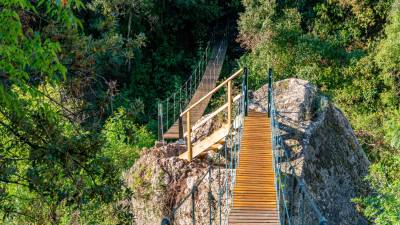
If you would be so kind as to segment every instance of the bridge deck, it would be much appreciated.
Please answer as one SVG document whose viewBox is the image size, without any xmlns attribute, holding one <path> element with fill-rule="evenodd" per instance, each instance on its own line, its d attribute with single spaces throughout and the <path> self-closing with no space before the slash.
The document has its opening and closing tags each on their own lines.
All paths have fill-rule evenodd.
<svg viewBox="0 0 400 225">
<path fill-rule="evenodd" d="M 205 72 L 199 85 L 197 89 L 189 103 L 187 107 L 189 107 L 195 103 L 208 93 L 215 88 L 223 65 L 227 48 L 227 42 L 222 40 L 213 46 L 212 51 L 213 58 L 211 58 L 206 67 Z M 211 96 L 205 100 L 195 107 L 193 109 L 191 112 L 191 124 L 195 124 L 203 115 L 206 108 L 211 98 Z M 163 137 L 166 139 L 177 139 L 179 136 L 179 123 L 178 119 L 164 134 Z M 183 124 L 186 124 L 186 119 L 184 116 L 183 120 Z"/>
<path fill-rule="evenodd" d="M 273 161 L 271 137 L 271 129 L 270 122 L 266 114 L 263 113 L 249 112 L 249 116 L 245 118 L 243 136 L 241 142 L 241 147 L 239 161 L 239 165 L 236 174 L 236 184 L 233 193 L 234 196 L 233 207 L 229 217 L 229 224 L 234 225 L 255 224 L 253 225 L 270 224 L 279 224 L 279 217 L 277 209 L 276 193 L 273 166 Z"/>
</svg>

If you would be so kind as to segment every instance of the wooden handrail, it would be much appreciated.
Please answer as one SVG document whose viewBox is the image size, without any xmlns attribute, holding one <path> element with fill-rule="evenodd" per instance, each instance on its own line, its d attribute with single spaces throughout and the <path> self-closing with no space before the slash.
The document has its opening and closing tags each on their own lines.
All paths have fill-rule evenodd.
<svg viewBox="0 0 400 225">
<path fill-rule="evenodd" d="M 189 111 L 206 99 L 216 92 L 230 81 L 238 76 L 243 70 L 243 68 L 240 69 L 228 78 L 223 82 L 216 87 L 204 96 L 180 114 L 182 117 Z"/>
<path fill-rule="evenodd" d="M 191 161 L 193 156 L 191 138 L 191 132 L 192 130 L 190 118 L 191 110 L 192 109 L 200 103 L 209 97 L 225 85 L 227 85 L 228 88 L 227 93 L 227 98 L 228 116 L 227 120 L 228 122 L 227 124 L 229 128 L 231 124 L 232 110 L 232 106 L 233 102 L 232 95 L 232 80 L 238 76 L 243 70 L 244 69 L 240 69 L 232 75 L 227 79 L 220 84 L 192 105 L 189 107 L 183 112 L 180 115 L 181 119 L 186 113 L 186 124 L 187 130 L 186 143 L 188 155 L 188 160 Z"/>
<path fill-rule="evenodd" d="M 202 120 L 200 121 L 202 122 L 197 122 L 191 129 L 192 131 L 196 130 L 203 125 L 209 120 L 216 116 L 216 115 L 224 110 L 228 107 L 228 103 L 225 103 L 225 104 L 216 110 L 212 113 L 210 114 Z M 239 94 L 233 98 L 233 102 L 235 102 L 240 99 L 241 96 L 242 98 L 242 94 Z M 187 136 L 187 132 L 185 132 L 184 135 L 185 138 Z"/>
</svg>

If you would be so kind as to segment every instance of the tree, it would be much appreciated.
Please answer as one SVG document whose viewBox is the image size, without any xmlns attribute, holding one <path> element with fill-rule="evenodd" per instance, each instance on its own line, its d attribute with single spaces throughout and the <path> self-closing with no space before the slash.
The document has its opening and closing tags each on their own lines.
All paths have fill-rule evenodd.
<svg viewBox="0 0 400 225">
<path fill-rule="evenodd" d="M 320 90 L 327 95 L 343 110 L 350 120 L 363 147 L 372 163 L 368 179 L 373 187 L 374 192 L 365 197 L 361 191 L 358 202 L 362 207 L 366 216 L 378 224 L 399 224 L 398 198 L 399 179 L 392 175 L 398 172 L 398 165 L 400 130 L 399 114 L 400 92 L 400 38 L 400 4 L 399 0 L 389 1 L 380 0 L 360 1 L 331 0 L 327 1 L 270 1 L 242 0 L 245 10 L 239 17 L 239 42 L 250 51 L 243 55 L 238 63 L 249 67 L 251 83 L 257 88 L 266 82 L 268 68 L 273 67 L 275 80 L 294 77 L 308 80 L 319 86 Z"/>
<path fill-rule="evenodd" d="M 46 7 L 50 16 L 56 18 L 56 24 L 67 28 L 77 25 L 76 18 L 72 16 L 70 7 L 80 5 L 81 1 L 69 1 L 66 6 L 55 5 L 46 1 L 40 1 L 34 4 L 24 0 L 0 2 L 0 24 L 8 24 L 0 27 L 0 75 L 1 79 L 0 92 L 0 130 L 2 134 L 0 141 L 0 208 L 2 218 L 15 217 L 25 217 L 33 222 L 41 223 L 41 216 L 45 218 L 42 222 L 57 224 L 60 218 L 58 214 L 60 205 L 65 204 L 74 207 L 79 207 L 93 198 L 99 201 L 108 202 L 113 201 L 115 194 L 121 190 L 121 180 L 116 169 L 108 158 L 101 155 L 102 142 L 96 133 L 83 127 L 70 116 L 75 113 L 69 106 L 69 102 L 63 100 L 63 91 L 58 84 L 66 78 L 66 69 L 60 62 L 58 56 L 61 50 L 59 44 L 41 35 L 35 28 L 28 25 L 38 17 L 38 11 Z M 35 211 L 33 202 L 44 204 L 44 209 Z M 12 202 L 21 202 L 13 205 Z"/>
</svg>

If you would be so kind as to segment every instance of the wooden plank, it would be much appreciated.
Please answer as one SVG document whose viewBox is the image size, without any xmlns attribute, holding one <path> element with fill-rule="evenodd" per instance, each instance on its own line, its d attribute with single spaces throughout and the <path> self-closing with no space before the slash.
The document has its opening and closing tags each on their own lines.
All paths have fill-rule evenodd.
<svg viewBox="0 0 400 225">
<path fill-rule="evenodd" d="M 185 115 L 187 115 L 187 127 L 188 133 L 186 142 L 188 155 L 188 161 L 191 161 L 193 156 L 192 150 L 191 137 L 191 131 L 190 116 L 190 112 L 189 112 Z"/>
<path fill-rule="evenodd" d="M 203 125 L 208 121 L 212 119 L 214 117 L 219 113 L 226 109 L 228 107 L 228 103 L 225 103 L 225 104 L 216 110 L 212 113 L 210 114 L 202 120 L 200 121 L 202 122 L 197 122 L 192 128 L 192 130 L 196 130 L 197 129 Z M 236 102 L 239 98 L 240 100 L 241 95 L 240 93 L 239 95 L 235 96 L 233 100 L 233 102 Z M 187 135 L 187 132 L 186 131 L 185 136 Z"/>
<path fill-rule="evenodd" d="M 225 146 L 222 144 L 216 143 L 217 144 L 213 144 L 210 148 L 209 146 L 209 149 L 215 151 L 216 152 L 223 148 Z"/>
<path fill-rule="evenodd" d="M 240 158 L 239 165 L 236 171 L 236 183 L 233 192 L 234 199 L 233 204 L 233 208 L 229 216 L 229 225 L 241 225 L 250 224 L 259 225 L 264 224 L 279 225 L 279 216 L 277 210 L 275 176 L 273 169 L 273 156 L 271 140 L 271 129 L 270 122 L 265 113 L 257 113 L 250 111 L 249 116 L 245 118 L 244 125 L 244 131 L 241 142 Z"/>
<path fill-rule="evenodd" d="M 208 137 L 200 141 L 193 144 L 192 150 L 193 154 L 193 158 L 199 155 L 205 151 L 210 150 L 211 147 L 215 144 L 221 141 L 221 139 L 225 138 L 229 131 L 229 129 L 226 125 L 222 125 L 224 126 L 220 128 L 211 135 Z M 188 151 L 186 151 L 179 156 L 179 158 L 183 159 L 187 159 L 188 157 Z"/>
<path fill-rule="evenodd" d="M 243 68 L 241 68 L 228 78 L 212 90 L 209 92 L 204 96 L 192 105 L 185 110 L 185 111 L 181 113 L 181 116 L 185 115 L 186 113 L 202 102 L 208 98 L 213 94 L 216 92 L 228 83 L 235 78 L 240 75 L 243 70 Z"/>
</svg>

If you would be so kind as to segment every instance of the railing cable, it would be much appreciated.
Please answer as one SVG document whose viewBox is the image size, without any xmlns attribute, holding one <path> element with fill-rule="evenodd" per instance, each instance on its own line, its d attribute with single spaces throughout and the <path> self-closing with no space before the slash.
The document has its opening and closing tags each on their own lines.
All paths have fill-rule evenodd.
<svg viewBox="0 0 400 225">
<path fill-rule="evenodd" d="M 328 222 L 319 209 L 311 195 L 307 190 L 304 179 L 297 176 L 296 171 L 291 162 L 290 151 L 284 147 L 282 136 L 278 134 L 280 129 L 279 123 L 276 118 L 278 114 L 275 107 L 273 92 L 273 88 L 272 69 L 269 69 L 268 76 L 269 83 L 268 84 L 268 114 L 271 120 L 273 144 L 272 148 L 274 157 L 273 162 L 274 164 L 275 178 L 277 193 L 278 210 L 281 220 L 281 224 L 293 224 L 293 211 L 289 210 L 287 193 L 287 189 L 289 186 L 287 179 L 290 173 L 293 176 L 299 186 L 301 205 L 298 214 L 303 224 L 305 220 L 305 214 L 304 203 L 306 203 L 310 206 L 312 211 L 317 219 L 319 225 L 328 225 Z M 282 163 L 286 163 L 286 167 L 282 167 Z"/>
</svg>

